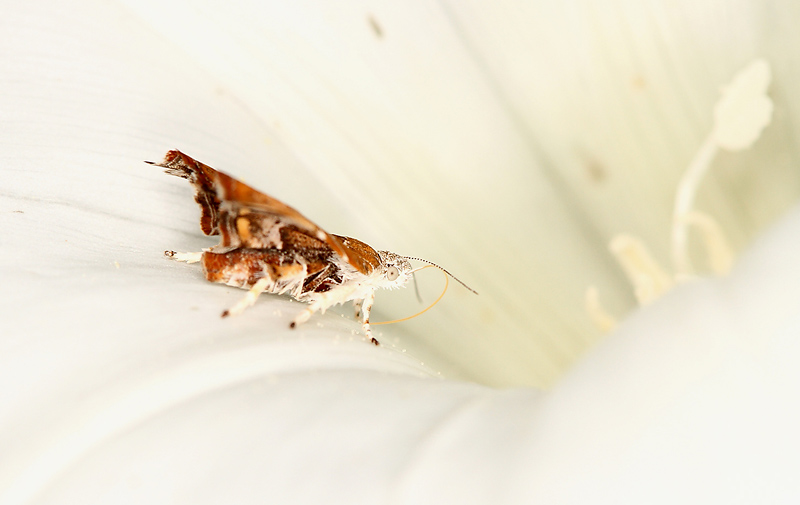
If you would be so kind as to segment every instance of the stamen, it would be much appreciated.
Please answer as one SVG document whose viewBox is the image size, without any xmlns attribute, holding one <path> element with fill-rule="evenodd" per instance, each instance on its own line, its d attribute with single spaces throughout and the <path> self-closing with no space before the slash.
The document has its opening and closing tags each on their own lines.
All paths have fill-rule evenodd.
<svg viewBox="0 0 800 505">
<path fill-rule="evenodd" d="M 677 190 L 672 219 L 672 252 L 673 266 L 678 277 L 685 277 L 691 275 L 692 269 L 688 255 L 686 221 L 687 214 L 691 211 L 698 188 L 703 177 L 709 168 L 712 160 L 717 151 L 717 146 L 712 137 L 709 136 L 696 154 L 680 181 Z"/>
<path fill-rule="evenodd" d="M 723 89 L 722 96 L 714 106 L 714 124 L 713 129 L 696 154 L 680 181 L 677 191 L 672 220 L 672 239 L 671 248 L 676 277 L 690 277 L 692 270 L 688 255 L 686 226 L 689 220 L 688 216 L 693 209 L 694 199 L 702 179 L 709 168 L 718 148 L 734 151 L 742 150 L 750 147 L 759 137 L 762 131 L 770 123 L 773 107 L 771 99 L 766 95 L 771 79 L 771 71 L 768 63 L 763 60 L 755 60 L 737 74 L 728 86 Z"/>
<path fill-rule="evenodd" d="M 615 256 L 628 277 L 634 288 L 634 293 L 639 303 L 643 305 L 653 301 L 672 287 L 673 283 L 670 277 L 652 256 L 643 242 L 631 236 L 625 235 L 616 235 L 609 245 L 610 252 Z"/>
<path fill-rule="evenodd" d="M 760 136 L 762 131 L 771 121 L 773 104 L 767 93 L 771 80 L 771 69 L 769 63 L 762 59 L 757 59 L 736 74 L 730 84 L 724 87 L 720 100 L 714 106 L 714 127 L 712 135 L 718 146 L 729 151 L 736 151 L 749 148 Z"/>
<path fill-rule="evenodd" d="M 585 293 L 585 307 L 588 314 L 592 321 L 600 331 L 607 333 L 611 332 L 617 325 L 617 320 L 606 311 L 602 306 L 599 300 L 599 292 L 596 286 L 589 286 Z"/>
<path fill-rule="evenodd" d="M 714 273 L 718 275 L 723 275 L 729 272 L 734 262 L 734 254 L 718 222 L 708 215 L 697 211 L 694 211 L 685 216 L 685 221 L 689 224 L 698 228 L 704 241 L 705 247 L 708 255 L 709 265 Z"/>
<path fill-rule="evenodd" d="M 709 169 L 714 156 L 720 148 L 733 151 L 749 148 L 759 137 L 764 128 L 770 123 L 773 107 L 772 100 L 766 95 L 771 79 L 771 69 L 765 60 L 755 60 L 737 74 L 728 86 L 723 89 L 722 96 L 714 106 L 714 125 L 709 135 L 698 150 L 679 182 L 673 207 L 670 251 L 675 275 L 670 276 L 654 259 L 642 242 L 630 236 L 620 234 L 612 240 L 609 246 L 633 285 L 637 300 L 643 305 L 653 300 L 671 288 L 673 284 L 691 277 L 693 271 L 688 252 L 688 225 L 696 226 L 699 230 L 708 254 L 711 270 L 717 274 L 726 274 L 733 265 L 733 253 L 719 224 L 711 217 L 693 209 L 695 197 L 704 176 Z M 612 328 L 617 321 L 602 309 L 596 287 L 592 286 L 587 289 L 585 297 L 586 309 L 591 319 L 601 328 Z"/>
</svg>

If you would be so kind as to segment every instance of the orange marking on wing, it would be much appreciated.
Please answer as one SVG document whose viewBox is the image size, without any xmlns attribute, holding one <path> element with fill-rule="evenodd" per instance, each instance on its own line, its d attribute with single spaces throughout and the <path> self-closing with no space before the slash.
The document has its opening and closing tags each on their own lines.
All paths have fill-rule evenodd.
<svg viewBox="0 0 800 505">
<path fill-rule="evenodd" d="M 271 279 L 276 280 L 287 278 L 293 278 L 303 274 L 304 270 L 303 265 L 296 263 L 292 264 L 268 265 L 268 271 Z"/>
<path fill-rule="evenodd" d="M 250 222 L 247 218 L 239 216 L 236 220 L 236 228 L 237 232 L 240 237 L 244 242 L 248 241 L 252 238 L 250 230 Z"/>
</svg>

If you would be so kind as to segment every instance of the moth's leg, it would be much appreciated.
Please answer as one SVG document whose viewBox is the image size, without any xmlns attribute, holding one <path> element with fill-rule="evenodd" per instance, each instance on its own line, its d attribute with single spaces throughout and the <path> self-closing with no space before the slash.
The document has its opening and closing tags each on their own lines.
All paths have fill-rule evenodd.
<svg viewBox="0 0 800 505">
<path fill-rule="evenodd" d="M 168 250 L 164 252 L 165 256 L 166 256 L 174 260 L 189 263 L 189 264 L 194 263 L 201 261 L 202 256 L 204 252 L 190 252 L 184 253 Z"/>
<path fill-rule="evenodd" d="M 221 317 L 226 317 L 232 315 L 237 315 L 243 312 L 247 308 L 253 305 L 261 293 L 266 290 L 273 281 L 267 277 L 263 277 L 256 282 L 248 291 L 244 297 L 232 307 L 221 314 Z"/>
<path fill-rule="evenodd" d="M 369 321 L 371 309 L 373 305 L 375 296 L 372 290 L 361 302 L 361 307 L 363 319 L 363 328 L 367 338 L 375 345 L 380 345 L 377 339 L 372 336 Z"/>
<path fill-rule="evenodd" d="M 356 319 L 360 319 L 362 315 L 362 307 L 364 300 L 365 299 L 355 299 L 354 301 L 353 299 L 354 310 Z"/>
<path fill-rule="evenodd" d="M 299 314 L 298 314 L 290 324 L 290 328 L 294 329 L 297 326 L 309 320 L 312 315 L 321 309 L 323 305 L 318 301 L 311 304 Z"/>
<path fill-rule="evenodd" d="M 298 314 L 290 324 L 290 328 L 294 328 L 299 325 L 309 320 L 315 312 L 320 312 L 324 313 L 330 306 L 340 303 L 342 299 L 346 300 L 353 290 L 343 292 L 338 292 L 336 297 L 327 296 L 323 295 L 315 301 L 310 304 L 299 314 Z"/>
</svg>

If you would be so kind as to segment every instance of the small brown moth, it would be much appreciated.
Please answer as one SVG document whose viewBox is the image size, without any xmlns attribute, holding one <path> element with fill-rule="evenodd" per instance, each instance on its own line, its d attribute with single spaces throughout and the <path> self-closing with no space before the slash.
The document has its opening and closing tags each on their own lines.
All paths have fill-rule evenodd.
<svg viewBox="0 0 800 505">
<path fill-rule="evenodd" d="M 207 235 L 221 235 L 220 244 L 197 253 L 164 252 L 168 257 L 189 263 L 201 262 L 206 278 L 210 281 L 250 290 L 245 297 L 232 307 L 222 313 L 222 317 L 238 314 L 253 304 L 262 292 L 288 294 L 297 300 L 310 304 L 290 324 L 291 329 L 306 321 L 317 311 L 323 312 L 333 305 L 353 301 L 357 317 L 361 317 L 365 334 L 374 344 L 379 345 L 370 330 L 370 314 L 376 290 L 380 288 L 394 289 L 405 285 L 414 271 L 409 260 L 417 260 L 439 268 L 470 290 L 474 291 L 439 266 L 425 260 L 403 256 L 387 251 L 378 251 L 356 239 L 327 233 L 291 207 L 176 150 L 168 151 L 162 163 L 146 162 L 165 168 L 166 173 L 187 179 L 195 188 L 195 199 L 201 208 L 200 228 Z"/>
</svg>

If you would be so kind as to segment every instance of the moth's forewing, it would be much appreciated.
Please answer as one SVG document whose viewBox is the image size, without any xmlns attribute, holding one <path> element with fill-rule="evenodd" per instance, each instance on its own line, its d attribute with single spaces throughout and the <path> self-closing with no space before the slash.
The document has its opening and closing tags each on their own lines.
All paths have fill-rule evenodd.
<svg viewBox="0 0 800 505">
<path fill-rule="evenodd" d="M 201 229 L 207 235 L 216 235 L 220 232 L 218 227 L 219 219 L 219 207 L 221 202 L 217 195 L 217 180 L 218 172 L 207 166 L 178 151 L 168 151 L 163 162 L 155 165 L 166 168 L 166 173 L 187 179 L 195 186 L 195 199 L 201 208 Z"/>
<path fill-rule="evenodd" d="M 352 259 L 348 254 L 348 250 L 336 236 L 329 234 L 291 207 L 190 157 L 179 151 L 174 150 L 167 153 L 163 162 L 157 165 L 167 168 L 168 173 L 185 178 L 195 186 L 196 192 L 195 199 L 202 209 L 201 228 L 206 235 L 222 234 L 221 242 L 215 251 L 224 252 L 240 247 L 253 248 L 283 247 L 277 244 L 278 233 L 285 226 L 289 226 L 327 244 L 329 248 L 364 274 L 370 272 L 369 261 L 362 258 Z M 365 256 L 358 245 L 354 250 L 355 256 Z M 370 249 L 366 244 L 358 243 Z"/>
<path fill-rule="evenodd" d="M 370 246 L 363 242 L 349 237 L 334 235 L 342 244 L 347 253 L 349 263 L 361 272 L 365 274 L 371 274 L 380 264 L 380 257 L 376 251 Z"/>
</svg>

